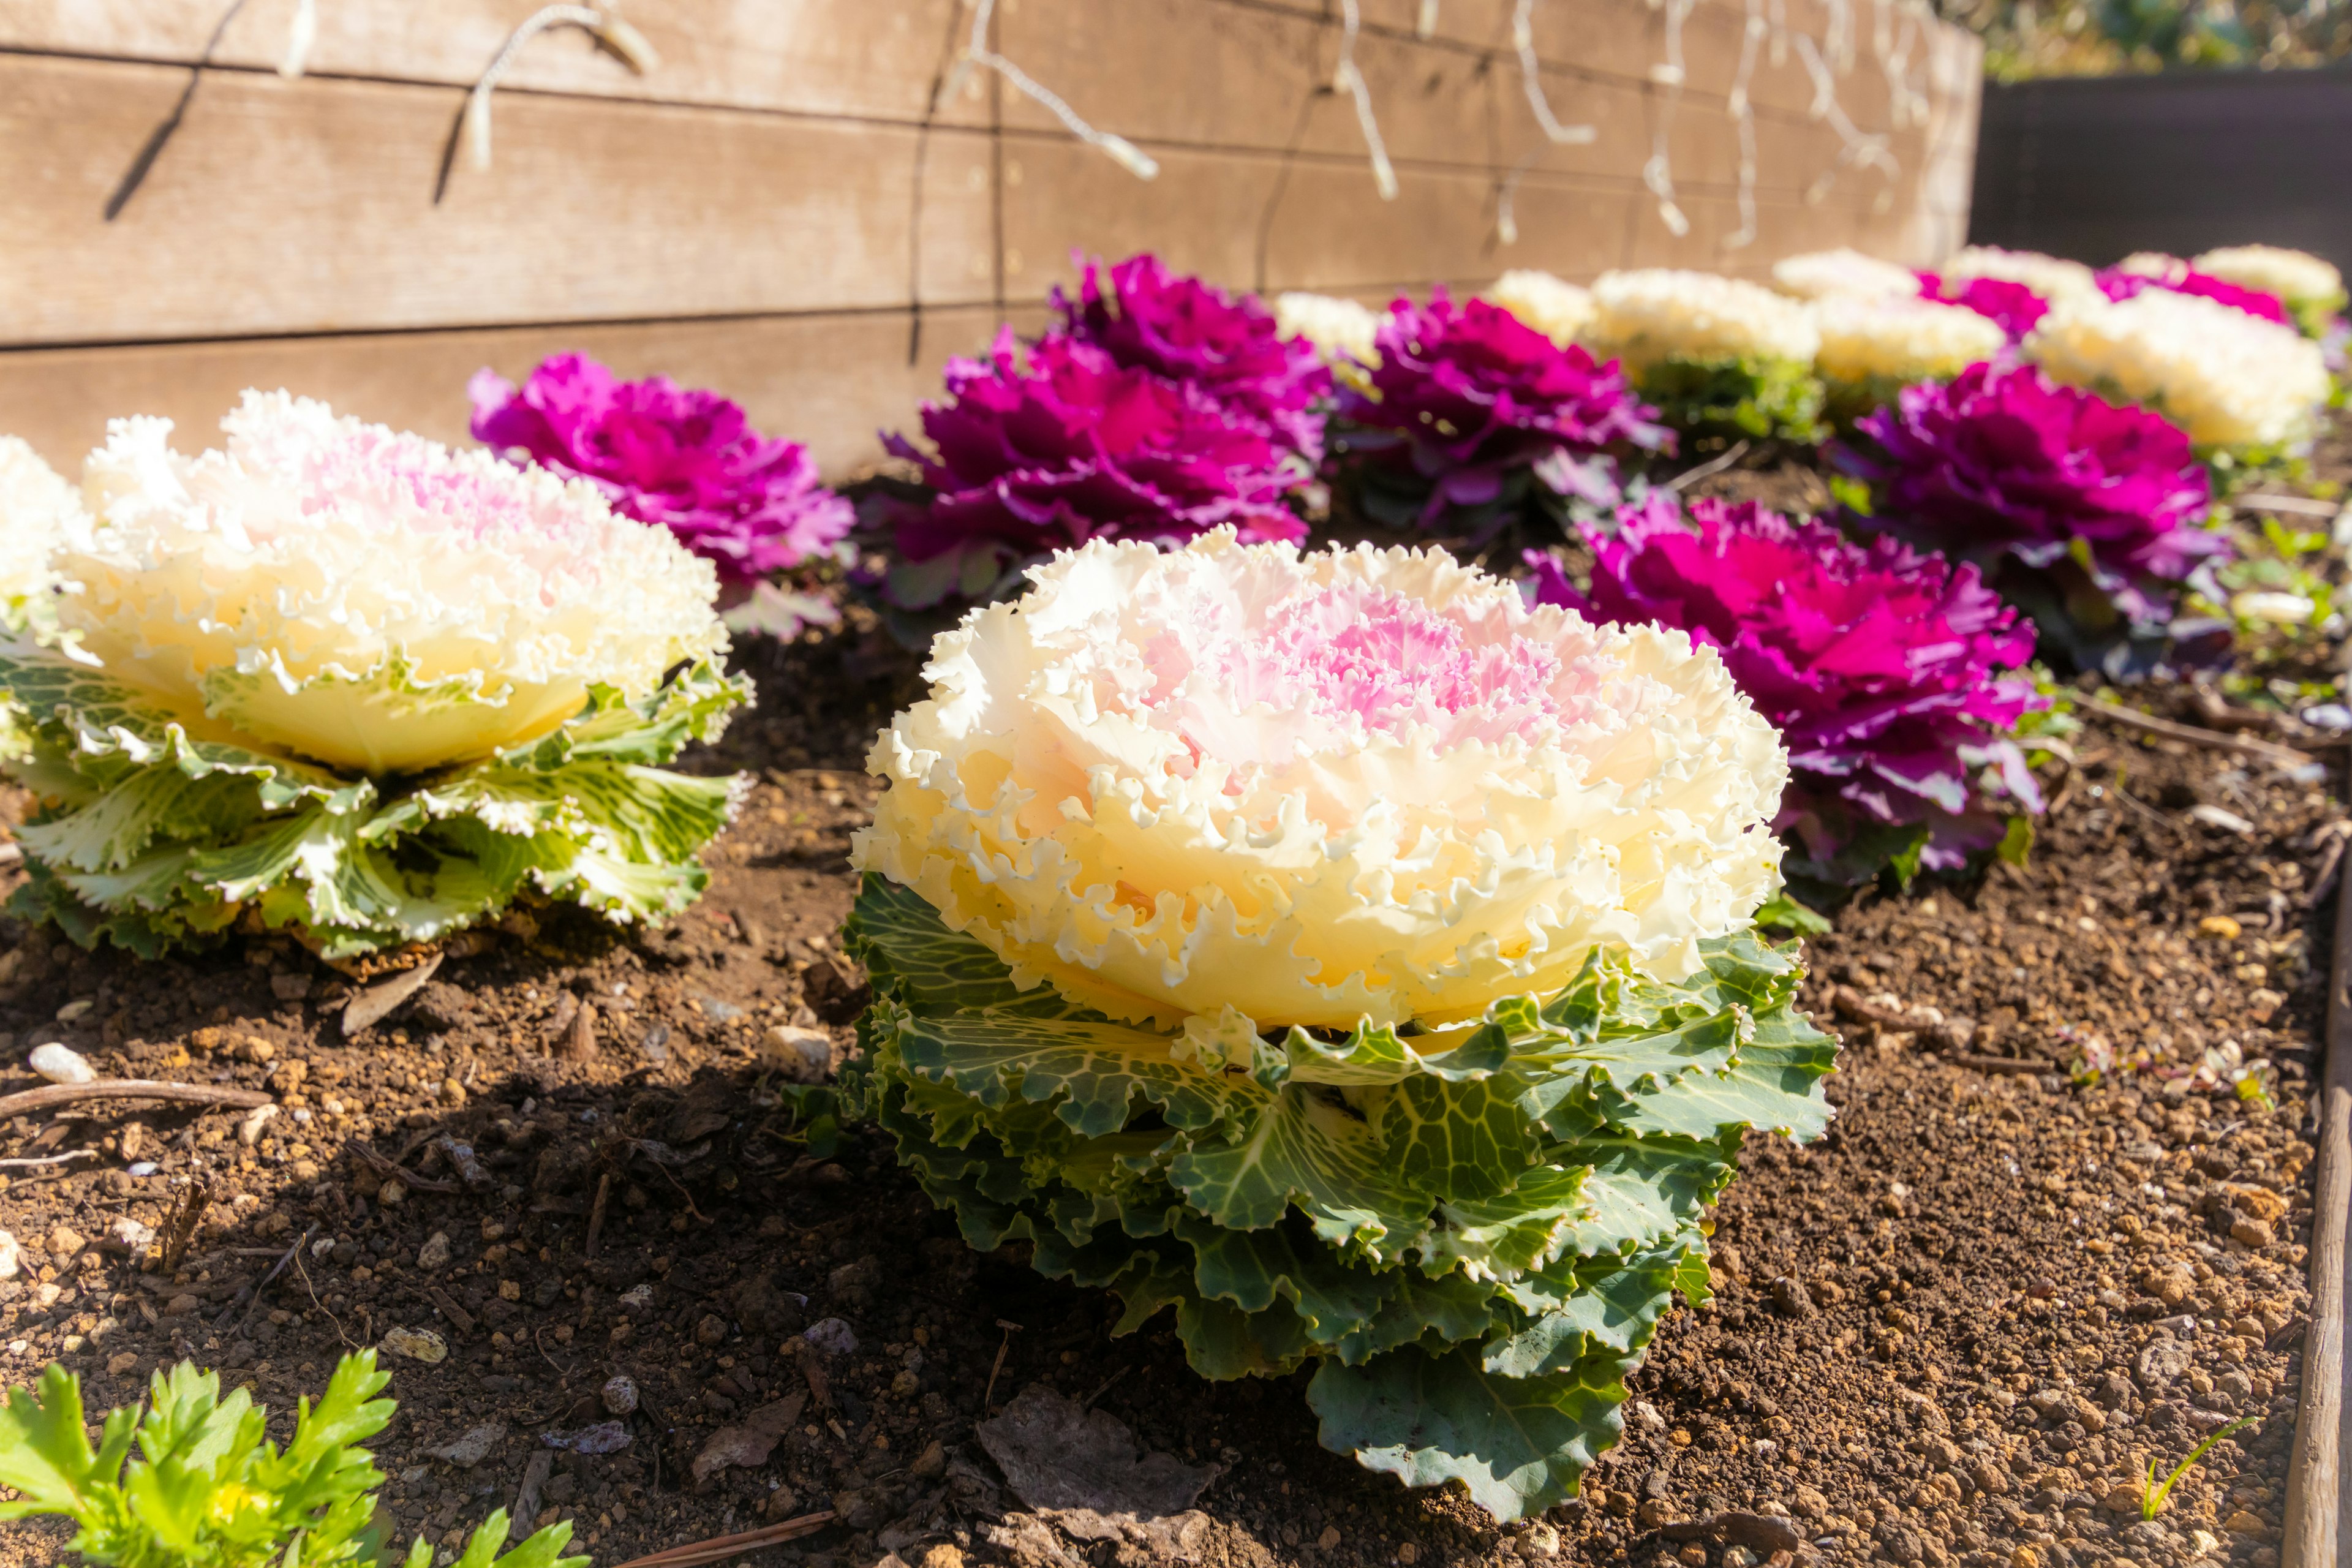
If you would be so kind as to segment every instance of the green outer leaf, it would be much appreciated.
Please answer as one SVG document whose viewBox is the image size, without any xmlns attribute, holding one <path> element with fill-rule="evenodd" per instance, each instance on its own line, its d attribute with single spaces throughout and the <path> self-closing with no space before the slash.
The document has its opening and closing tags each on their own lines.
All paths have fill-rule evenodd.
<svg viewBox="0 0 2352 1568">
<path fill-rule="evenodd" d="M 216 720 L 175 718 L 138 690 L 57 653 L 18 643 L 0 645 L 0 682 L 11 694 L 32 754 L 10 769 L 43 792 L 46 809 L 22 830 L 35 876 L 10 906 L 19 915 L 50 919 L 85 945 L 110 939 L 147 957 L 211 933 L 252 910 L 266 925 L 295 928 L 331 957 L 440 936 L 496 912 L 527 885 L 624 920 L 657 919 L 685 909 L 708 883 L 697 852 L 730 821 L 749 780 L 693 777 L 656 768 L 690 741 L 713 739 L 751 687 L 703 662 L 634 705 L 611 688 L 594 688 L 581 715 L 540 740 L 452 772 L 411 782 L 343 778 L 302 761 L 236 742 Z M 373 677 L 391 697 L 440 700 L 391 662 Z"/>
<path fill-rule="evenodd" d="M 1834 1046 L 1792 1011 L 1802 973 L 1790 953 L 1744 935 L 1702 944 L 1706 968 L 1679 986 L 1642 976 L 1622 954 L 1595 952 L 1557 996 L 1498 1001 L 1474 1026 L 1433 1033 L 1361 1026 L 1340 1037 L 1297 1030 L 1202 1054 L 1186 1038 L 1106 1020 L 1045 990 L 1016 991 L 1000 962 L 910 892 L 869 876 L 845 934 L 875 983 L 860 1094 L 934 1200 L 951 1209 L 975 1247 L 1028 1241 L 1042 1273 L 1119 1293 L 1126 1332 L 1171 1307 L 1191 1365 L 1208 1377 L 1272 1374 L 1320 1361 L 1311 1393 L 1328 1444 L 1420 1485 L 1456 1478 L 1504 1519 L 1568 1496 L 1592 1455 L 1616 1437 L 1622 1373 L 1646 1346 L 1675 1293 L 1705 1298 L 1704 1215 L 1733 1175 L 1740 1137 L 1757 1124 L 1811 1136 L 1828 1118 L 1819 1089 Z"/>
<path fill-rule="evenodd" d="M 1622 1374 L 1629 1363 L 1606 1353 L 1586 1357 L 1566 1371 L 1526 1379 L 1486 1372 L 1474 1349 L 1458 1347 L 1434 1358 L 1409 1349 L 1355 1368 L 1326 1361 L 1308 1385 L 1307 1401 L 1321 1420 L 1320 1439 L 1326 1447 L 1354 1454 L 1366 1468 L 1395 1474 L 1409 1486 L 1433 1486 L 1457 1479 L 1496 1520 L 1507 1521 L 1572 1498 L 1584 1469 L 1622 1434 Z"/>
</svg>

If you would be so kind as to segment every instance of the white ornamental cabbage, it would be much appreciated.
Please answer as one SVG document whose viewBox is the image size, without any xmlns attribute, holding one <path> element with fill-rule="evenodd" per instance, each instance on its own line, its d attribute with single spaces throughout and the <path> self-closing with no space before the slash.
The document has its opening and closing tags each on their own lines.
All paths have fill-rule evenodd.
<svg viewBox="0 0 2352 1568">
<path fill-rule="evenodd" d="M 1775 884 L 1780 846 L 1769 830 L 1786 773 L 1785 752 L 1712 652 L 1657 626 L 1594 626 L 1555 607 L 1528 608 L 1515 586 L 1430 551 L 1243 546 L 1225 530 L 1173 551 L 1098 541 L 1036 569 L 1025 596 L 977 610 L 933 645 L 930 694 L 879 736 L 867 765 L 889 784 L 853 851 L 857 865 L 908 887 L 1009 965 L 1016 985 L 1043 983 L 1115 1018 L 1169 1026 L 1235 1013 L 1258 1025 L 1452 1024 L 1473 1019 L 1497 998 L 1557 990 L 1599 945 L 1620 950 L 1664 980 L 1693 973 L 1702 941 L 1741 929 Z"/>
<path fill-rule="evenodd" d="M 1479 297 L 1508 311 L 1525 325 L 1546 335 L 1563 350 L 1574 342 L 1591 320 L 1594 309 L 1591 291 L 1547 272 L 1532 269 L 1516 269 L 1506 272 Z"/>
<path fill-rule="evenodd" d="M 1379 365 L 1376 336 L 1382 316 L 1356 300 L 1312 292 L 1292 291 L 1279 294 L 1276 300 L 1276 328 L 1282 339 L 1303 338 L 1314 346 L 1327 363 L 1345 372 L 1349 362 L 1368 368 Z"/>
<path fill-rule="evenodd" d="M 1580 340 L 1597 358 L 1621 360 L 1644 400 L 1655 405 L 1664 423 L 1688 433 L 1811 442 L 1826 434 L 1819 420 L 1824 390 L 1812 370 L 1820 336 L 1807 304 L 1752 283 L 1711 274 L 1669 269 L 1606 272 L 1593 284 L 1594 316 Z"/>
<path fill-rule="evenodd" d="M 2346 307 L 2347 295 L 2340 269 L 2324 258 L 2301 250 L 2261 245 L 2210 249 L 2194 258 L 2196 269 L 2238 285 L 2280 297 L 2311 336 L 2323 335 L 2329 319 Z"/>
<path fill-rule="evenodd" d="M 19 836 L 37 863 L 19 912 L 51 915 L 80 941 L 108 936 L 147 952 L 248 916 L 337 952 L 433 937 L 490 913 L 527 885 L 628 919 L 674 912 L 703 885 L 694 852 L 728 819 L 736 785 L 658 771 L 690 739 L 714 737 L 746 688 L 717 668 L 727 637 L 713 611 L 714 573 L 664 531 L 616 514 L 593 488 L 344 417 L 312 401 L 252 392 L 225 421 L 226 447 L 191 458 L 172 450 L 168 420 L 121 419 L 86 463 L 81 501 L 46 563 L 58 585 L 52 628 L 0 647 L 0 675 L 35 745 L 22 773 L 46 803 Z"/>
<path fill-rule="evenodd" d="M 2293 330 L 2205 298 L 2151 288 L 2124 301 L 2078 300 L 2053 310 L 2025 340 L 2021 351 L 2054 379 L 2120 401 L 2148 405 L 2182 428 L 2201 451 L 2256 464 L 2292 451 L 2309 441 L 2332 387 L 2320 348 Z"/>
<path fill-rule="evenodd" d="M 16 437 L 0 437 L 0 623 L 20 628 L 29 620 L 45 625 L 53 608 L 51 552 L 80 517 L 80 502 L 73 486 L 51 468 L 26 442 Z"/>
<path fill-rule="evenodd" d="M 2093 269 L 2082 263 L 2036 252 L 1972 246 L 1955 253 L 1942 267 L 1940 276 L 1950 285 L 1981 278 L 2021 284 L 2053 305 L 2102 299 Z"/>
<path fill-rule="evenodd" d="M 1912 269 L 1863 254 L 1847 247 L 1785 258 L 1772 265 L 1772 283 L 1781 293 L 1813 301 L 1839 298 L 1901 300 L 1918 296 L 1920 280 Z"/>
<path fill-rule="evenodd" d="M 1969 365 L 1991 359 L 2006 346 L 2006 335 L 1997 323 L 1968 308 L 1921 299 L 1868 299 L 1847 296 L 1820 300 L 1812 307 L 1822 340 L 1815 366 L 1834 389 L 1884 390 L 1920 382 L 1949 380 Z"/>
</svg>

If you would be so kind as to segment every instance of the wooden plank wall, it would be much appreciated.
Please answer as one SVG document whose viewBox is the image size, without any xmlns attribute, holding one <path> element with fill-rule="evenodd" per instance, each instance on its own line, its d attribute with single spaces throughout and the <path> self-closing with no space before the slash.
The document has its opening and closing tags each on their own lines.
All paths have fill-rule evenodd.
<svg viewBox="0 0 2352 1568">
<path fill-rule="evenodd" d="M 631 0 L 627 14 L 662 57 L 642 78 L 573 31 L 545 34 L 521 52 L 496 99 L 494 167 L 443 166 L 467 86 L 537 0 L 321 0 L 306 76 L 278 76 L 294 0 L 0 0 L 0 426 L 70 464 L 123 412 L 168 414 L 196 445 L 243 385 L 286 385 L 442 439 L 464 438 L 464 379 L 483 363 L 517 376 L 548 352 L 583 348 L 631 374 L 659 371 L 740 397 L 763 426 L 808 440 L 836 476 L 873 461 L 876 426 L 909 425 L 947 355 L 978 349 L 1002 321 L 1033 331 L 1076 250 L 1115 257 L 1145 247 L 1230 284 L 1384 297 L 1440 282 L 1468 289 L 1515 265 L 1584 279 L 1615 265 L 1677 265 L 1755 274 L 1781 254 L 1843 243 L 1923 265 L 1958 243 L 1967 227 L 1981 61 L 1973 37 L 1874 0 L 1849 0 L 1856 63 L 1836 81 L 1839 106 L 1864 132 L 1890 127 L 1889 55 L 1912 33 L 1907 78 L 1929 108 L 1891 140 L 1897 175 L 1852 168 L 1806 200 L 1842 147 L 1795 48 L 1759 47 L 1755 69 L 1758 239 L 1739 250 L 1736 132 L 1726 105 L 1750 15 L 1822 39 L 1832 24 L 1827 0 L 1700 0 L 1685 26 L 1685 85 L 1660 86 L 1666 13 L 1639 0 L 1542 0 L 1533 14 L 1546 94 L 1561 119 L 1599 128 L 1590 146 L 1549 147 L 1528 106 L 1511 39 L 1512 0 L 1442 0 L 1429 37 L 1415 36 L 1420 0 L 1366 0 L 1357 55 L 1398 174 L 1398 199 L 1378 200 L 1351 100 L 1328 89 L 1342 36 L 1338 0 L 999 0 L 994 47 L 1161 164 L 1156 181 L 1139 182 L 985 71 L 933 113 L 933 89 L 970 26 L 971 0 Z M 1662 125 L 1688 235 L 1670 234 L 1640 175 Z M 1516 243 L 1500 242 L 1497 199 L 1515 166 Z"/>
</svg>

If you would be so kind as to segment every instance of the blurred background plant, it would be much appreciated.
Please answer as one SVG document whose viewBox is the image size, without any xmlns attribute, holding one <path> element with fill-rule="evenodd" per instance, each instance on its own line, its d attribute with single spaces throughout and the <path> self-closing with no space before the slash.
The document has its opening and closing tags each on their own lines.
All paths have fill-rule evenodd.
<svg viewBox="0 0 2352 1568">
<path fill-rule="evenodd" d="M 2343 59 L 2352 53 L 2352 0 L 1937 0 L 1939 16 L 1980 33 L 1987 42 L 1986 71 L 1997 79 L 2152 72 L 2173 68 L 2309 67 Z"/>
</svg>

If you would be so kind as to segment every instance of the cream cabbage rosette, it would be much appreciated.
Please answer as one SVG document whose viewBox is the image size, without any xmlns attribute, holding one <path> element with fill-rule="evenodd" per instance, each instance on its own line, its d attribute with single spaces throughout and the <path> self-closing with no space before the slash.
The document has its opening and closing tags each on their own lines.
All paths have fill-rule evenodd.
<svg viewBox="0 0 2352 1568">
<path fill-rule="evenodd" d="M 250 393 L 223 422 L 225 447 L 191 458 L 171 449 L 168 420 L 124 418 L 85 465 L 82 504 L 47 559 L 58 589 L 52 632 L 0 649 L 0 665 L 38 741 L 25 774 L 48 803 L 20 837 L 39 863 L 28 896 L 81 938 L 105 933 L 143 948 L 218 927 L 246 911 L 338 951 L 433 936 L 490 912 L 527 883 L 626 918 L 675 910 L 702 885 L 693 853 L 727 818 L 730 784 L 657 772 L 688 739 L 715 734 L 745 690 L 718 670 L 727 636 L 713 614 L 714 574 L 660 529 L 615 514 L 593 488 L 362 423 L 285 394 Z"/>
<path fill-rule="evenodd" d="M 2294 452 L 2308 443 L 2333 387 L 2320 347 L 2294 331 L 2214 300 L 2152 288 L 2123 300 L 2077 300 L 2056 308 L 2026 337 L 2021 352 L 2059 383 L 2092 390 L 2112 400 L 2147 405 L 2185 431 L 2203 457 L 2231 468 L 2257 468 Z"/>
<path fill-rule="evenodd" d="M 1997 323 L 1969 309 L 1925 299 L 1876 299 L 1844 296 L 1819 300 L 1811 307 L 1822 340 L 1815 364 L 1828 388 L 1832 412 L 1843 421 L 1890 404 L 1905 385 L 1948 381 L 1969 366 L 1994 359 L 2007 345 L 2007 336 Z"/>
<path fill-rule="evenodd" d="M 1706 1216 L 1750 1128 L 1819 1133 L 1832 1047 L 1793 1010 L 1801 970 L 1742 928 L 1774 883 L 1780 848 L 1769 831 L 1787 758 L 1713 652 L 1657 626 L 1595 626 L 1433 552 L 1244 547 L 1223 532 L 1171 552 L 1098 542 L 1034 570 L 1026 597 L 976 611 L 934 645 L 930 698 L 898 718 L 869 759 L 888 787 L 854 854 L 867 873 L 845 936 L 875 985 L 850 1090 L 976 1247 L 1024 1240 L 1042 1272 L 1119 1294 L 1126 1332 L 1170 1309 L 1193 1369 L 1215 1379 L 1317 1368 L 1307 1390 L 1325 1446 L 1421 1486 L 1453 1481 L 1504 1520 L 1556 1504 L 1618 1432 L 1624 1382 L 1675 1293 L 1705 1298 Z"/>
<path fill-rule="evenodd" d="M 2261 245 L 2221 247 L 2200 254 L 2192 263 L 2197 270 L 2238 285 L 2276 296 L 2284 302 L 2307 337 L 2326 338 L 2347 303 L 2342 271 L 2323 258 L 2297 249 Z"/>
<path fill-rule="evenodd" d="M 1024 599 L 980 610 L 933 647 L 931 698 L 904 713 L 878 738 L 867 765 L 889 785 L 853 851 L 857 865 L 910 887 L 1009 964 L 1017 984 L 1043 983 L 1115 1018 L 1171 1026 L 1233 1009 L 1266 1026 L 1459 1022 L 1502 996 L 1558 989 L 1598 943 L 1622 946 L 1661 978 L 1683 979 L 1698 966 L 1700 941 L 1738 930 L 1772 889 L 1780 848 L 1768 828 L 1787 770 L 1776 734 L 1732 685 L 1717 658 L 1675 631 L 1589 625 L 1569 611 L 1525 608 L 1516 587 L 1429 551 L 1297 552 L 1216 534 L 1170 554 L 1141 544 L 1093 544 L 1039 569 Z"/>
<path fill-rule="evenodd" d="M 1548 336 L 1563 350 L 1573 344 L 1591 321 L 1595 310 L 1591 291 L 1542 270 L 1515 269 L 1505 272 L 1496 282 L 1481 291 L 1478 297 L 1505 310 L 1526 325 Z"/>
<path fill-rule="evenodd" d="M 1291 291 L 1279 294 L 1275 302 L 1276 331 L 1283 339 L 1302 338 L 1314 346 L 1322 359 L 1342 375 L 1379 364 L 1376 339 L 1381 316 L 1358 300 L 1305 291 Z"/>
<path fill-rule="evenodd" d="M 1918 275 L 1909 268 L 1845 247 L 1787 257 L 1774 263 L 1771 271 L 1772 287 L 1792 297 L 1815 301 L 1843 298 L 1878 300 L 1900 300 L 1916 297 L 1921 288 Z"/>
<path fill-rule="evenodd" d="M 1598 359 L 1618 359 L 1666 424 L 1692 433 L 1811 441 L 1823 434 L 1819 422 L 1823 389 L 1812 369 L 1820 335 L 1805 304 L 1745 280 L 1685 270 L 1654 268 L 1605 273 L 1593 284 L 1593 316 L 1580 340 Z"/>
</svg>

